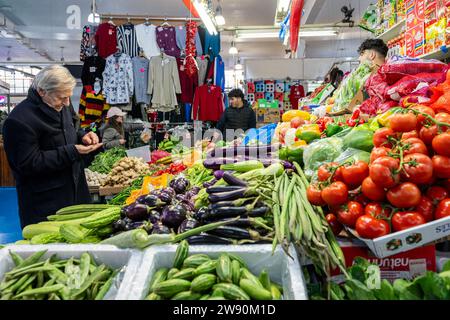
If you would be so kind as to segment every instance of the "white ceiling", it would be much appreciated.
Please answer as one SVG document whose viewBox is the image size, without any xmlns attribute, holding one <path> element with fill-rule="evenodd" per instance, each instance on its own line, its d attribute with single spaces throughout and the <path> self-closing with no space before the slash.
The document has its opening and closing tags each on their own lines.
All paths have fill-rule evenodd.
<svg viewBox="0 0 450 320">
<path fill-rule="evenodd" d="M 69 15 L 66 11 L 70 5 L 78 5 L 81 15 L 80 27 L 84 25 L 90 12 L 91 0 L 0 0 L 0 10 L 14 26 L 14 30 L 25 37 L 24 42 L 30 46 L 38 49 L 43 56 L 13 39 L 0 37 L 0 62 L 5 62 L 9 53 L 12 61 L 47 61 L 46 54 L 53 60 L 59 61 L 61 57 L 61 47 L 63 47 L 65 61 L 78 61 L 81 29 L 68 29 L 66 23 Z M 277 0 L 222 0 L 223 14 L 227 22 L 225 27 L 260 25 L 273 25 Z M 163 16 L 174 16 L 187 17 L 189 13 L 180 0 L 97 0 L 97 7 L 99 13 Z M 306 39 L 306 57 L 310 58 L 321 57 L 340 57 L 355 56 L 357 47 L 363 38 L 368 37 L 367 33 L 360 31 L 357 27 L 346 31 L 335 39 Z M 357 22 L 361 14 L 367 7 L 371 0 L 305 0 L 305 15 L 301 23 L 334 23 L 339 21 L 344 17 L 339 8 L 350 3 L 356 9 L 353 18 Z M 284 56 L 284 49 L 279 40 L 275 39 L 271 41 L 248 41 L 239 43 L 240 56 L 244 59 L 251 58 L 280 58 Z M 230 37 L 223 34 L 222 46 L 224 59 L 229 59 L 228 50 L 231 41 Z M 217 0 L 213 0 L 214 6 Z M 11 50 L 6 46 L 12 46 Z"/>
</svg>

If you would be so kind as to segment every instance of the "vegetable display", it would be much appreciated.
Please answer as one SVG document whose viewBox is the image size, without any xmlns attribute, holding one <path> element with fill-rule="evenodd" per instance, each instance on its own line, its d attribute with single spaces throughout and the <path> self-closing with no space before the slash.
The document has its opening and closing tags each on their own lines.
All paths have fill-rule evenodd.
<svg viewBox="0 0 450 320">
<path fill-rule="evenodd" d="M 132 158 L 125 157 L 118 161 L 114 166 L 101 186 L 109 186 L 113 187 L 118 186 L 130 186 L 134 180 L 141 176 L 148 174 L 149 170 L 148 165 L 140 159 L 131 157 Z"/>
<path fill-rule="evenodd" d="M 96 172 L 104 174 L 108 174 L 113 168 L 115 163 L 127 155 L 125 149 L 121 147 L 116 147 L 105 151 L 96 155 L 92 163 L 89 167 L 90 170 Z"/>
<path fill-rule="evenodd" d="M 162 268 L 155 272 L 150 281 L 146 300 L 268 300 L 282 300 L 282 287 L 270 279 L 268 272 L 264 270 L 257 276 L 250 272 L 242 258 L 223 252 L 216 260 L 205 254 L 189 255 L 189 246 L 187 241 L 182 241 L 178 246 L 172 266 Z"/>
<path fill-rule="evenodd" d="M 45 260 L 41 259 L 47 250 L 37 252 L 25 259 L 23 259 L 20 255 L 10 251 L 9 253 L 15 264 L 14 268 L 6 273 L 0 284 L 0 294 L 1 300 L 102 300 L 114 284 L 118 270 L 114 270 L 103 264 L 99 265 L 89 253 L 83 253 L 80 258 L 60 259 L 55 255 Z"/>
<path fill-rule="evenodd" d="M 108 175 L 92 171 L 90 169 L 86 168 L 85 171 L 86 179 L 89 187 L 90 186 L 101 186 L 105 181 Z"/>
</svg>

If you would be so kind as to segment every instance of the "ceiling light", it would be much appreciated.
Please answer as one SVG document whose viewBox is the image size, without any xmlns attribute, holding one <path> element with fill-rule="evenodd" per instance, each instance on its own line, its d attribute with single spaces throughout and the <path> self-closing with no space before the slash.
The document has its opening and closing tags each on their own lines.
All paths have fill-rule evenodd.
<svg viewBox="0 0 450 320">
<path fill-rule="evenodd" d="M 215 26 L 213 21 L 210 16 L 207 12 L 205 7 L 201 2 L 201 0 L 191 0 L 201 19 L 207 29 L 209 34 L 212 35 L 217 35 L 217 30 Z"/>
<path fill-rule="evenodd" d="M 241 62 L 240 58 L 238 58 L 237 63 L 235 66 L 235 70 L 243 70 L 243 66 Z"/>
<path fill-rule="evenodd" d="M 220 1 L 218 1 L 218 5 L 216 9 L 215 19 L 216 23 L 218 26 L 222 26 L 225 25 L 225 18 L 223 16 L 222 12 L 222 8 L 220 4 Z"/>
<path fill-rule="evenodd" d="M 277 11 L 284 12 L 288 11 L 290 4 L 291 0 L 278 0 Z"/>
<path fill-rule="evenodd" d="M 268 38 L 279 38 L 279 31 L 275 30 L 244 30 L 237 32 L 237 39 L 247 39 Z M 339 33 L 335 30 L 330 30 L 302 30 L 298 33 L 300 37 L 308 37 L 335 36 Z"/>
<path fill-rule="evenodd" d="M 238 54 L 239 53 L 237 48 L 235 44 L 235 43 L 234 39 L 231 43 L 231 46 L 229 50 L 229 54 L 234 55 Z"/>
<path fill-rule="evenodd" d="M 91 8 L 91 12 L 88 17 L 88 22 L 90 23 L 94 23 L 99 24 L 100 22 L 100 15 L 95 11 L 97 11 L 96 4 L 96 0 L 92 0 Z"/>
</svg>

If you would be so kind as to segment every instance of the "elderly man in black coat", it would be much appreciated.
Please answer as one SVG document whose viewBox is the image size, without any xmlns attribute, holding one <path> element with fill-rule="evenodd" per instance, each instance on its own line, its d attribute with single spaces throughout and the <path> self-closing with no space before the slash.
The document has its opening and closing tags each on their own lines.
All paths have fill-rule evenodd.
<svg viewBox="0 0 450 320">
<path fill-rule="evenodd" d="M 44 68 L 37 74 L 25 100 L 15 107 L 6 120 L 3 127 L 4 148 L 14 176 L 16 180 L 20 219 L 22 228 L 29 224 L 40 222 L 46 220 L 46 216 L 53 214 L 59 209 L 63 207 L 76 204 L 89 203 L 91 200 L 85 176 L 82 156 L 94 151 L 101 147 L 98 136 L 93 131 L 86 134 L 82 131 L 77 131 L 77 116 L 70 102 L 70 97 L 77 82 L 65 67 L 57 65 Z"/>
</svg>

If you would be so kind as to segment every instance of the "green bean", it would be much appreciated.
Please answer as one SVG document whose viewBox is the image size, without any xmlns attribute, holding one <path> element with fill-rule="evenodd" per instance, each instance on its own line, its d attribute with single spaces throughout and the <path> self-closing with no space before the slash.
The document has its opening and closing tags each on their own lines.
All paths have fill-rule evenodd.
<svg viewBox="0 0 450 320">
<path fill-rule="evenodd" d="M 274 252 L 277 242 L 281 243 L 282 240 L 280 232 L 279 217 L 280 212 L 280 208 L 279 204 L 275 203 L 274 203 L 272 208 L 274 224 L 275 231 L 275 235 L 272 248 L 273 250 Z M 272 195 L 274 200 L 275 201 L 277 197 L 276 191 L 273 191 Z"/>
<path fill-rule="evenodd" d="M 112 283 L 118 272 L 116 270 L 109 278 L 101 288 L 99 292 L 96 294 L 95 299 L 96 300 L 102 300 L 111 287 Z"/>
<path fill-rule="evenodd" d="M 280 217 L 280 226 L 281 238 L 284 239 L 286 230 L 287 223 L 287 219 L 288 201 L 292 193 L 292 191 L 295 185 L 296 178 L 294 175 L 290 182 L 283 203 L 283 205 Z"/>
<path fill-rule="evenodd" d="M 4 279 L 0 285 L 0 292 L 4 291 L 5 290 L 11 286 L 20 279 L 16 278 L 13 278 L 13 279 L 7 281 L 5 280 Z"/>
<path fill-rule="evenodd" d="M 299 207 L 299 213 L 302 229 L 303 227 L 303 236 L 305 240 L 310 241 L 311 241 L 312 235 L 312 228 L 309 220 L 307 216 L 306 215 L 303 203 L 300 199 L 301 199 L 298 188 L 294 188 L 294 193 L 297 200 L 297 204 Z"/>
<path fill-rule="evenodd" d="M 33 289 L 25 291 L 15 296 L 14 298 L 17 298 L 27 296 L 44 294 L 48 294 L 53 293 L 58 291 L 64 287 L 65 286 L 61 284 L 57 284 L 51 286 Z"/>
<path fill-rule="evenodd" d="M 6 273 L 5 272 L 5 276 L 10 277 L 14 277 L 18 274 L 23 274 L 23 271 L 25 271 L 25 273 L 29 270 L 34 269 L 34 268 L 43 266 L 45 262 L 43 260 L 42 262 L 38 262 L 28 266 L 19 268 L 15 268 L 12 270 Z"/>
<path fill-rule="evenodd" d="M 73 271 L 74 264 L 73 263 L 73 258 L 69 258 L 71 259 L 68 259 L 64 267 L 64 272 L 66 275 L 72 273 Z"/>
<path fill-rule="evenodd" d="M 37 273 L 37 282 L 36 286 L 38 287 L 42 287 L 44 284 L 44 273 L 42 271 Z"/>
<path fill-rule="evenodd" d="M 18 253 L 13 252 L 10 250 L 9 249 L 9 253 L 16 267 L 20 266 L 23 263 L 24 259 L 17 254 Z"/>
<path fill-rule="evenodd" d="M 294 197 L 291 197 L 290 201 L 289 216 L 289 228 L 290 232 L 294 237 L 296 226 L 296 224 L 298 212 L 297 202 L 294 195 Z"/>
<path fill-rule="evenodd" d="M 43 271 L 48 271 L 52 270 L 53 267 L 51 266 L 42 266 L 38 267 L 32 268 L 28 270 L 24 270 L 18 273 L 14 274 L 14 278 L 15 277 L 21 276 L 28 273 L 33 273 Z"/>
<path fill-rule="evenodd" d="M 83 253 L 80 258 L 80 275 L 81 283 L 83 283 L 86 279 L 88 277 L 91 264 L 91 256 L 88 254 L 90 253 Z"/>
<path fill-rule="evenodd" d="M 2 290 L 2 292 L 9 292 L 13 293 L 19 288 L 30 278 L 31 274 L 25 274 L 15 282 L 15 284 L 11 286 L 7 289 L 6 290 Z"/>
<path fill-rule="evenodd" d="M 12 293 L 10 292 L 6 293 L 3 293 L 1 296 L 0 300 L 10 300 L 12 297 Z"/>
<path fill-rule="evenodd" d="M 37 275 L 35 274 L 29 278 L 17 289 L 15 293 L 18 294 L 24 291 L 28 286 L 32 284 L 32 282 L 36 279 Z"/>
<path fill-rule="evenodd" d="M 90 294 L 92 294 L 90 299 L 93 300 L 97 295 L 99 291 L 99 287 L 101 286 L 100 282 L 96 281 L 98 282 L 95 282 L 92 289 L 92 293 Z"/>
<path fill-rule="evenodd" d="M 94 281 L 98 280 L 99 277 L 103 275 L 102 274 L 105 268 L 105 264 L 104 266 L 103 264 L 96 268 L 96 269 L 83 283 L 79 289 L 72 294 L 72 298 L 78 296 L 86 291 Z"/>
<path fill-rule="evenodd" d="M 51 278 L 51 279 L 44 283 L 43 287 L 46 287 L 51 286 L 56 282 L 56 278 Z"/>
<path fill-rule="evenodd" d="M 61 300 L 57 294 L 53 293 L 51 293 L 48 299 L 49 300 Z"/>
<path fill-rule="evenodd" d="M 23 260 L 17 267 L 18 269 L 32 265 L 39 261 L 42 256 L 47 252 L 47 249 L 40 251 L 35 253 L 29 257 Z"/>
<path fill-rule="evenodd" d="M 48 270 L 51 277 L 55 278 L 55 281 L 61 284 L 66 284 L 68 280 L 68 276 L 57 268 L 53 266 L 51 266 L 49 270 Z"/>
<path fill-rule="evenodd" d="M 71 290 L 66 286 L 63 287 L 63 288 L 59 290 L 60 295 L 63 300 L 70 300 L 70 298 Z"/>
</svg>

